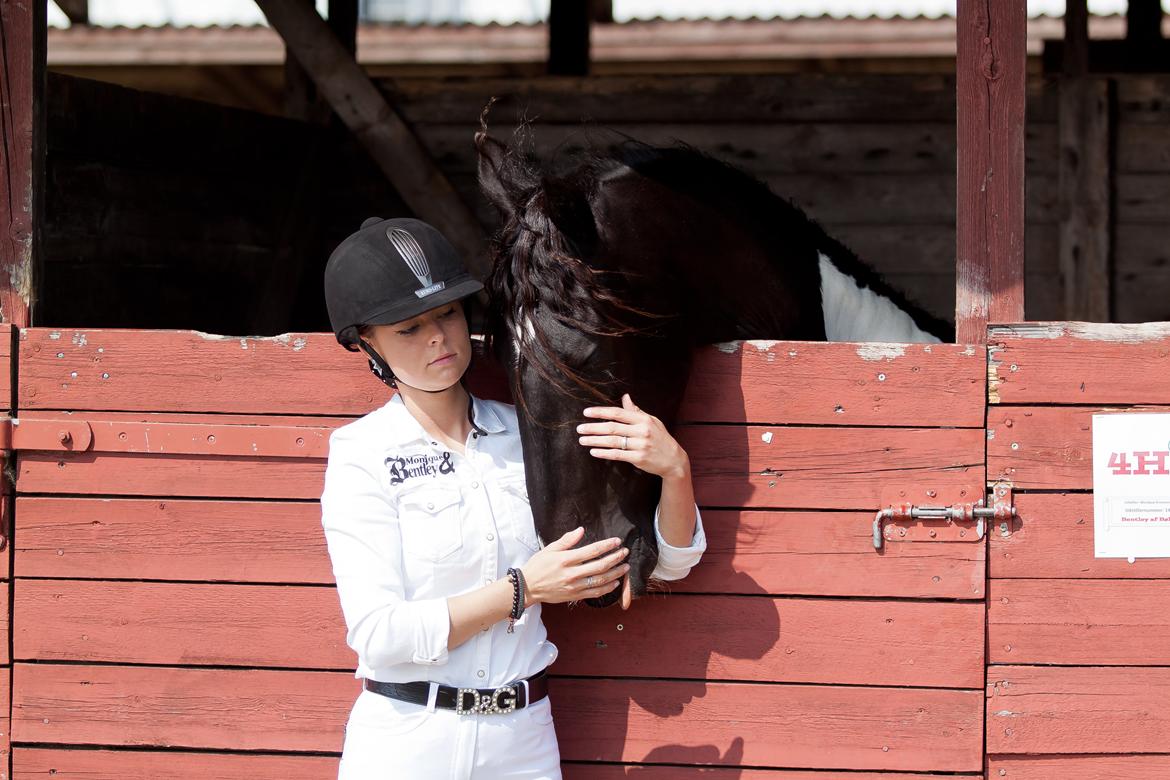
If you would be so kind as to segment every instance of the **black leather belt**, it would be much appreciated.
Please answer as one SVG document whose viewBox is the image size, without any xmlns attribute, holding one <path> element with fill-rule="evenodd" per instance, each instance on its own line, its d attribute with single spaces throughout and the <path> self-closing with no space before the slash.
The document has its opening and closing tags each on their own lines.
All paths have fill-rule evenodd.
<svg viewBox="0 0 1170 780">
<path fill-rule="evenodd" d="M 535 675 L 511 684 L 492 689 L 460 688 L 439 684 L 436 699 L 436 706 L 445 709 L 453 709 L 459 714 L 501 714 L 522 708 L 547 696 L 547 672 L 543 670 Z M 428 703 L 430 683 L 425 681 L 393 683 L 364 679 L 364 689 L 392 698 L 423 705 Z"/>
</svg>

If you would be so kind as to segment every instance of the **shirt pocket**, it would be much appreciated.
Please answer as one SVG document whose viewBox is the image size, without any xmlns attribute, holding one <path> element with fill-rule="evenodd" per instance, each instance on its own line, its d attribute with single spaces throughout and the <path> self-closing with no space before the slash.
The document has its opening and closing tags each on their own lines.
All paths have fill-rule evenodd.
<svg viewBox="0 0 1170 780">
<path fill-rule="evenodd" d="M 462 505 L 460 491 L 455 487 L 445 487 L 426 485 L 412 488 L 399 494 L 399 519 L 405 556 L 436 562 L 447 558 L 462 548 Z"/>
<path fill-rule="evenodd" d="M 505 511 L 504 521 L 513 537 L 531 552 L 538 552 L 541 546 L 535 527 L 524 475 L 518 474 L 497 479 L 497 484 L 503 496 Z"/>
</svg>

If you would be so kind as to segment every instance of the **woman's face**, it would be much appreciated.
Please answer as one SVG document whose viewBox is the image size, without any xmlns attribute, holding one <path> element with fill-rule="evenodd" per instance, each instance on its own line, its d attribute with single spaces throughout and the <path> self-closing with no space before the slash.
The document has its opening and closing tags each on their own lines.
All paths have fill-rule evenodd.
<svg viewBox="0 0 1170 780">
<path fill-rule="evenodd" d="M 366 338 L 384 358 L 401 384 L 433 392 L 443 390 L 457 383 L 466 371 L 471 359 L 471 348 L 467 325 L 461 302 L 456 301 L 427 311 L 413 318 L 389 325 L 372 325 Z"/>
</svg>

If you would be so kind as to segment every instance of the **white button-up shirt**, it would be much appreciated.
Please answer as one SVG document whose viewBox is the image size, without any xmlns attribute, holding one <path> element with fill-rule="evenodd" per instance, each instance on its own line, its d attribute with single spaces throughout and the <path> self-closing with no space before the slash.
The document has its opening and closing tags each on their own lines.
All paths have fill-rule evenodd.
<svg viewBox="0 0 1170 780">
<path fill-rule="evenodd" d="M 332 432 L 322 498 L 322 521 L 347 631 L 347 643 L 359 656 L 355 676 L 390 682 L 425 680 L 461 687 L 496 687 L 536 673 L 553 662 L 558 654 L 540 619 L 541 604 L 528 607 L 510 635 L 502 620 L 448 652 L 449 623 L 447 598 L 477 589 L 505 576 L 508 568 L 522 566 L 541 548 L 527 496 L 521 442 L 514 406 L 473 398 L 473 420 L 482 433 L 473 430 L 465 444 L 466 456 L 452 451 L 432 440 L 396 394 L 387 404 Z M 654 523 L 660 557 L 652 576 L 665 580 L 681 579 L 698 562 L 707 545 L 697 508 L 695 531 L 689 548 L 668 545 L 659 532 L 657 511 Z"/>
</svg>

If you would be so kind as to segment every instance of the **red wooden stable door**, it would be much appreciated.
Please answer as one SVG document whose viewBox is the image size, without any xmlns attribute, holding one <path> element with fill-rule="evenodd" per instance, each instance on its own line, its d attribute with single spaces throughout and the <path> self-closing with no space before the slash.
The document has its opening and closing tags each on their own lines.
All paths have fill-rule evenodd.
<svg viewBox="0 0 1170 780">
<path fill-rule="evenodd" d="M 628 610 L 546 609 L 548 628 L 560 651 L 551 692 L 567 778 L 691 777 L 707 766 L 720 778 L 816 778 L 925 778 L 981 775 L 984 726 L 985 545 L 973 523 L 886 522 L 878 550 L 873 530 L 876 511 L 890 502 L 929 505 L 976 501 L 984 489 L 986 357 L 982 347 L 748 342 L 701 350 L 685 404 L 680 435 L 691 456 L 710 547 L 690 576 Z M 17 779 L 69 773 L 130 778 L 189 777 L 320 778 L 335 773 L 345 715 L 358 690 L 320 526 L 318 505 L 329 430 L 388 400 L 361 357 L 340 350 L 329 333 L 263 339 L 217 338 L 191 332 L 29 329 L 21 332 L 14 588 L 13 770 Z"/>
<path fill-rule="evenodd" d="M 995 529 L 990 537 L 989 662 L 987 689 L 987 744 L 989 777 L 1019 780 L 1163 779 L 1170 775 L 1170 562 L 1164 558 L 1094 558 L 1093 414 L 1170 412 L 1170 324 L 1101 325 L 1080 323 L 1028 323 L 990 328 L 989 477 L 1013 484 L 1018 516 L 1010 526 Z"/>
</svg>

